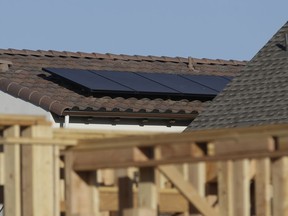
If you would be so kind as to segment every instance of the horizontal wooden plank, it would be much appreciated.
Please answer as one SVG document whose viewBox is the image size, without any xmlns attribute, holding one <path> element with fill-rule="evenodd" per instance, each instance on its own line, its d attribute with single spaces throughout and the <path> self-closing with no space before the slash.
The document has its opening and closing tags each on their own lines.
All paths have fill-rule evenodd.
<svg viewBox="0 0 288 216">
<path fill-rule="evenodd" d="M 184 197 L 175 189 L 160 189 L 159 194 L 159 208 L 160 212 L 172 212 L 170 213 L 177 212 L 184 212 L 188 210 L 188 203 Z M 99 188 L 100 204 L 100 210 L 103 211 L 118 211 L 118 189 L 115 187 L 101 187 Z M 138 201 L 137 196 L 138 198 L 138 194 L 137 190 L 133 190 L 133 194 L 134 199 L 133 202 L 137 208 L 138 205 Z M 61 201 L 61 211 L 64 212 L 65 210 L 65 203 Z"/>
<path fill-rule="evenodd" d="M 186 143 L 197 143 L 208 142 L 213 141 L 218 139 L 229 138 L 237 139 L 245 134 L 245 136 L 255 136 L 259 135 L 280 136 L 287 135 L 288 127 L 288 124 L 283 125 L 278 125 L 262 126 L 243 128 L 220 129 L 201 131 L 197 131 L 189 132 L 178 134 L 169 134 L 171 133 L 163 134 L 158 134 L 134 136 L 134 135 L 126 137 L 114 138 L 110 138 L 101 140 L 85 139 L 79 140 L 79 144 L 73 148 L 78 149 L 90 149 L 113 148 L 134 147 L 145 146 L 166 145 Z"/>
<path fill-rule="evenodd" d="M 271 136 L 259 135 L 257 136 L 244 136 L 233 139 L 227 139 L 217 140 L 209 144 L 210 151 L 209 153 L 213 155 L 222 155 L 236 153 L 240 153 L 251 152 L 255 151 L 260 152 L 274 151 L 275 149 L 275 144 L 274 140 Z"/>
<path fill-rule="evenodd" d="M 104 168 L 112 168 L 135 167 L 145 167 L 172 164 L 194 163 L 197 162 L 211 162 L 231 160 L 235 160 L 247 158 L 247 159 L 266 158 L 264 157 L 275 158 L 284 156 L 288 156 L 288 151 L 276 151 L 272 152 L 253 152 L 237 154 L 221 155 L 197 157 L 187 157 L 156 160 L 131 161 L 115 162 L 113 158 L 110 158 L 109 162 L 102 162 L 98 161 L 98 163 L 78 163 L 77 166 L 74 166 L 74 169 L 78 171 L 90 171 L 99 169 Z"/>
<path fill-rule="evenodd" d="M 133 135 L 133 136 L 138 135 L 158 134 L 160 134 L 155 132 L 139 131 L 128 131 L 108 130 L 102 130 L 84 129 L 80 129 L 54 128 L 53 131 L 54 138 L 59 139 L 103 139 L 121 137 L 125 137 Z"/>
<path fill-rule="evenodd" d="M 8 126 L 17 125 L 21 126 L 40 125 L 52 125 L 52 123 L 51 122 L 47 120 L 45 116 L 40 116 L 22 115 L 6 115 L 0 114 L 0 126 Z"/>
<path fill-rule="evenodd" d="M 17 138 L 12 137 L 8 138 L 0 138 L 0 144 L 7 144 L 5 145 L 14 144 L 18 144 L 29 145 L 33 144 L 42 145 L 59 145 L 70 146 L 77 145 L 77 140 L 58 139 L 54 139 L 38 138 L 29 138 L 21 137 Z"/>
<path fill-rule="evenodd" d="M 75 170 L 79 170 L 79 168 L 86 167 L 97 167 L 99 163 L 100 164 L 109 164 L 112 166 L 115 164 L 128 163 L 132 163 L 136 161 L 147 161 L 147 157 L 137 148 L 123 148 L 116 151 L 112 149 L 106 149 L 86 151 L 71 151 L 73 155 L 73 167 Z"/>
</svg>

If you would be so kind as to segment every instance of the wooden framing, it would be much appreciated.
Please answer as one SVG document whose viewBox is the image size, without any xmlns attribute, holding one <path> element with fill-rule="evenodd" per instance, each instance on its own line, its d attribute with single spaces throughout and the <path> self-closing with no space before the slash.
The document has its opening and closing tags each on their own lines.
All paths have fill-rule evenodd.
<svg viewBox="0 0 288 216">
<path fill-rule="evenodd" d="M 138 215 L 155 216 L 160 212 L 177 213 L 188 213 L 192 206 L 195 210 L 189 212 L 194 215 L 231 216 L 266 215 L 288 215 L 288 125 L 269 125 L 249 128 L 225 129 L 192 132 L 181 134 L 141 134 L 122 132 L 100 132 L 81 130 L 52 129 L 50 124 L 45 118 L 29 116 L 0 116 L 0 143 L 4 145 L 0 167 L 0 183 L 4 185 L 5 214 L 20 216 L 40 215 L 49 216 L 59 216 L 61 211 L 65 211 L 67 216 L 85 216 L 89 215 L 104 216 L 104 213 L 119 211 L 122 216 Z M 116 169 L 118 181 L 109 180 L 109 186 L 97 181 L 97 175 L 103 168 Z M 60 202 L 60 168 L 60 154 L 64 159 L 65 179 L 65 202 Z M 156 170 L 164 175 L 174 188 L 159 188 L 156 182 Z M 187 170 L 186 177 L 178 170 L 177 165 L 192 163 L 186 166 Z M 138 172 L 140 176 L 128 176 L 128 170 L 131 166 Z M 214 201 L 209 200 L 212 196 Z"/>
</svg>

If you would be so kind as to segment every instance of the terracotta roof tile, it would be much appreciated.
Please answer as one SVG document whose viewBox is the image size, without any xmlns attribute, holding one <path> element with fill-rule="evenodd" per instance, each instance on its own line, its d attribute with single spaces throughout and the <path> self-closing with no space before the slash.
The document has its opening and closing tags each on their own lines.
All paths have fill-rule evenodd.
<svg viewBox="0 0 288 216">
<path fill-rule="evenodd" d="M 192 74 L 196 72 L 188 69 L 188 58 L 176 57 L 141 56 L 137 55 L 133 56 L 123 55 L 92 53 L 59 51 L 49 50 L 48 51 L 40 50 L 35 51 L 31 50 L 0 49 L 0 59 L 14 62 L 9 71 L 5 73 L 0 73 L 0 89 L 5 92 L 41 107 L 58 115 L 63 115 L 64 112 L 76 110 L 82 111 L 103 112 L 110 112 L 114 111 L 121 112 L 159 113 L 159 115 L 165 113 L 179 113 L 194 114 L 202 111 L 209 102 L 191 101 L 184 98 L 179 100 L 173 99 L 164 100 L 159 98 L 139 98 L 131 97 L 129 98 L 91 95 L 84 92 L 80 88 L 53 76 L 41 69 L 47 67 L 72 68 L 94 70 L 131 71 L 135 72 Z M 193 58 L 193 64 L 198 73 L 207 74 L 233 76 L 239 72 L 245 64 L 245 62 L 220 60 L 200 59 Z"/>
</svg>

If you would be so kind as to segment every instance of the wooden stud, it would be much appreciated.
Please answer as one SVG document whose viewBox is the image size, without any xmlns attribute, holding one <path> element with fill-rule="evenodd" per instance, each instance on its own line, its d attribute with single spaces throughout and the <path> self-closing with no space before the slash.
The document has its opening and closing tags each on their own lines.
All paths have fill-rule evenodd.
<svg viewBox="0 0 288 216">
<path fill-rule="evenodd" d="M 4 190 L 5 206 L 4 210 L 6 215 L 20 216 L 21 214 L 21 205 L 20 182 L 20 148 L 19 144 L 14 144 L 16 145 L 7 145 L 9 146 L 4 145 L 5 161 L 5 185 Z M 19 137 L 20 135 L 20 127 L 16 125 L 17 126 L 12 126 L 4 130 L 4 137 Z"/>
<path fill-rule="evenodd" d="M 183 177 L 176 168 L 172 165 L 166 165 L 164 166 L 159 166 L 158 168 L 162 174 L 164 174 L 175 186 L 184 197 L 195 206 L 200 213 L 206 216 L 217 216 L 218 214 L 207 202 L 205 199 L 200 196 L 194 186 L 186 181 L 185 181 Z"/>
<path fill-rule="evenodd" d="M 125 209 L 124 211 L 124 215 L 127 216 L 157 216 L 157 213 L 153 210 L 149 208 L 138 208 L 136 209 Z"/>
<path fill-rule="evenodd" d="M 239 160 L 233 161 L 233 206 L 234 216 L 249 216 L 250 214 L 250 175 L 249 166 L 250 164 L 248 159 L 242 159 L 244 160 Z"/>
<path fill-rule="evenodd" d="M 256 173 L 255 178 L 256 194 L 256 215 L 259 216 L 271 216 L 271 197 L 270 170 L 270 158 L 264 158 L 262 159 L 258 159 L 254 162 L 256 162 Z"/>
<path fill-rule="evenodd" d="M 233 215 L 233 205 L 232 198 L 233 190 L 232 192 L 233 186 L 233 178 L 232 180 L 233 174 L 232 161 L 226 161 L 224 162 L 218 162 L 218 189 L 219 209 L 219 215 L 224 216 L 229 216 Z"/>
<path fill-rule="evenodd" d="M 54 158 L 53 156 L 54 154 L 53 147 L 48 145 L 44 146 L 38 145 L 27 145 L 22 147 L 22 154 L 21 158 L 22 162 L 22 209 L 23 216 L 39 215 L 46 216 L 55 216 L 55 211 L 56 205 L 59 205 L 60 201 L 54 195 L 54 177 L 55 173 L 53 162 Z M 52 133 L 51 128 L 44 126 L 32 126 L 23 131 L 23 137 L 52 138 Z"/>
<path fill-rule="evenodd" d="M 144 168 L 140 168 L 139 171 L 140 175 L 140 179 L 138 189 L 138 208 L 142 208 L 149 209 L 155 212 L 155 216 L 157 214 L 158 204 L 158 192 L 156 187 L 155 180 L 156 175 L 155 174 L 154 167 L 146 167 Z"/>
<path fill-rule="evenodd" d="M 272 167 L 272 174 L 273 194 L 273 215 L 278 216 L 284 216 L 288 215 L 288 157 L 283 157 L 273 162 Z"/>
<path fill-rule="evenodd" d="M 188 182 L 190 182 L 195 188 L 198 192 L 199 195 L 203 198 L 205 198 L 206 177 L 206 164 L 203 162 L 198 162 L 200 163 L 196 163 L 188 164 Z M 199 156 L 199 157 L 204 155 L 204 153 L 200 147 L 198 145 L 194 144 L 192 145 L 191 145 L 193 152 L 193 154 Z M 197 216 L 199 216 L 200 215 L 199 211 L 197 211 L 193 205 L 190 205 L 190 215 Z"/>
<path fill-rule="evenodd" d="M 73 152 L 67 152 L 65 156 L 65 176 L 66 208 L 66 216 L 73 216 L 75 215 L 80 216 L 94 216 L 99 215 L 99 192 L 97 188 L 96 178 L 97 180 L 96 171 L 89 171 L 75 172 L 73 169 Z"/>
<path fill-rule="evenodd" d="M 118 206 L 119 212 L 119 216 L 126 216 L 124 210 L 133 208 L 134 205 L 133 200 L 133 187 L 131 178 L 129 177 L 128 170 L 126 169 L 119 169 L 115 171 L 118 178 L 118 192 L 119 208 Z M 128 215 L 130 214 L 128 213 L 127 213 Z"/>
</svg>

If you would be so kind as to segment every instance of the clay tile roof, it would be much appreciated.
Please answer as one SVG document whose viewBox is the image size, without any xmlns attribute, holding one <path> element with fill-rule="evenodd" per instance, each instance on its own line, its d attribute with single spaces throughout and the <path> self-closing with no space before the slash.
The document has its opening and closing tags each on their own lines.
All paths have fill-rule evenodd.
<svg viewBox="0 0 288 216">
<path fill-rule="evenodd" d="M 137 113 L 146 114 L 155 117 L 163 115 L 169 116 L 176 115 L 190 115 L 195 117 L 195 114 L 202 111 L 210 103 L 196 100 L 188 100 L 184 98 L 178 100 L 174 99 L 146 98 L 132 98 L 112 97 L 103 95 L 101 96 L 90 95 L 82 91 L 77 87 L 70 83 L 54 77 L 42 69 L 46 67 L 81 69 L 93 70 L 126 71 L 154 73 L 168 73 L 191 74 L 195 73 L 199 74 L 208 75 L 234 76 L 242 69 L 246 62 L 242 61 L 234 61 L 203 59 L 199 59 L 193 58 L 193 66 L 196 72 L 189 69 L 188 64 L 188 58 L 159 56 L 122 55 L 94 53 L 75 52 L 48 50 L 30 50 L 0 49 L 0 59 L 13 62 L 13 64 L 7 72 L 0 72 L 0 90 L 29 102 L 46 110 L 61 116 L 70 111 L 77 112 L 90 112 L 97 113 L 104 112 Z"/>
<path fill-rule="evenodd" d="M 288 23 L 286 23 L 268 42 L 243 69 L 213 101 L 210 106 L 199 115 L 191 124 L 187 130 L 236 127 L 244 127 L 265 124 L 288 123 L 288 66 L 287 41 L 285 41 L 285 34 L 288 34 Z M 231 60 L 230 62 L 236 65 L 239 61 Z M 221 64 L 225 62 L 221 60 Z"/>
</svg>

